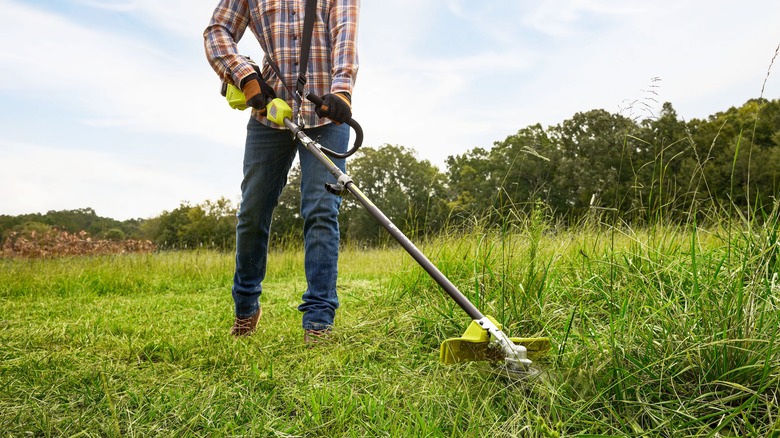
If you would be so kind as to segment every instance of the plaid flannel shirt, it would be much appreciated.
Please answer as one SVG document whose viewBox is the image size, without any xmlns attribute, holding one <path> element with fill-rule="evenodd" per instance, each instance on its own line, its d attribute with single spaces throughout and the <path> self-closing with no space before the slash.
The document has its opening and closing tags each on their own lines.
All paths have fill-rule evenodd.
<svg viewBox="0 0 780 438">
<path fill-rule="evenodd" d="M 271 57 L 278 66 L 286 84 L 294 90 L 297 80 L 306 0 L 220 0 L 204 33 L 204 44 L 207 58 L 211 66 L 222 79 L 237 85 L 254 71 L 250 64 L 239 54 L 236 43 L 240 40 L 248 26 L 257 39 L 264 53 Z M 329 93 L 343 92 L 352 93 L 358 69 L 357 42 L 357 29 L 360 0 L 319 0 L 317 6 L 318 14 L 314 24 L 304 92 L 312 92 L 320 96 Z M 297 110 L 292 96 L 265 61 L 262 70 L 263 76 L 279 97 L 284 99 Z M 330 121 L 316 117 L 313 104 L 304 101 L 302 112 L 306 126 L 313 127 L 324 125 Z M 265 125 L 280 128 L 253 110 L 251 115 Z"/>
</svg>

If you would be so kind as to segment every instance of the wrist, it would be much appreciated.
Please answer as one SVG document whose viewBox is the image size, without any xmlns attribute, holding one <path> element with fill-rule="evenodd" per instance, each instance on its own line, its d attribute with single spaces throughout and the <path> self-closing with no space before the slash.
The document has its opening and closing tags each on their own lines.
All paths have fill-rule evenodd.
<svg viewBox="0 0 780 438">
<path fill-rule="evenodd" d="M 246 81 L 242 81 L 244 83 L 241 89 L 248 103 L 256 96 L 260 95 L 261 89 L 259 82 L 255 78 Z"/>
<path fill-rule="evenodd" d="M 344 101 L 347 105 L 351 107 L 351 95 L 347 92 L 338 92 L 333 94 L 338 97 Z"/>
<path fill-rule="evenodd" d="M 254 72 L 241 79 L 239 86 L 242 89 L 253 80 L 257 81 L 258 85 L 259 83 L 259 77 L 256 72 L 255 74 Z"/>
</svg>

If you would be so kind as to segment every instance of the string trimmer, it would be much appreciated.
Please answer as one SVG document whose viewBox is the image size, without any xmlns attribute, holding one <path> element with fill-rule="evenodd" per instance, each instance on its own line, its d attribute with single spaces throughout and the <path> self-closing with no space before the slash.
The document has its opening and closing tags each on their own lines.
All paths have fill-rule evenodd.
<svg viewBox="0 0 780 438">
<path fill-rule="evenodd" d="M 545 354 L 550 350 L 551 344 L 549 338 L 511 338 L 504 333 L 500 324 L 492 317 L 483 315 L 453 284 L 367 197 L 356 185 L 350 176 L 341 171 L 328 157 L 339 158 L 347 158 L 356 152 L 363 143 L 363 131 L 359 124 L 352 119 L 346 123 L 354 129 L 356 137 L 353 147 L 345 153 L 339 153 L 323 147 L 306 135 L 301 126 L 293 121 L 293 112 L 286 101 L 276 97 L 267 105 L 267 118 L 280 126 L 286 126 L 303 145 L 311 153 L 328 169 L 337 180 L 337 184 L 328 184 L 327 189 L 333 193 L 340 195 L 346 192 L 351 193 L 358 201 L 473 320 L 463 335 L 458 338 L 447 339 L 441 344 L 440 359 L 445 365 L 468 361 L 504 361 L 507 371 L 524 373 L 528 371 L 533 359 Z M 308 93 L 306 98 L 318 107 L 323 105 L 322 98 Z"/>
</svg>

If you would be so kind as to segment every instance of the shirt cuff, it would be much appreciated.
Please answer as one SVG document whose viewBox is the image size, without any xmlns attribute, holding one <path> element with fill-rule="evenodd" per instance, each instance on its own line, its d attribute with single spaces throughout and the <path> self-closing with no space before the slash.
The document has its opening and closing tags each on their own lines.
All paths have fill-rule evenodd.
<svg viewBox="0 0 780 438">
<path fill-rule="evenodd" d="M 330 93 L 338 93 L 340 92 L 349 94 L 351 97 L 353 86 L 353 81 L 351 78 L 344 77 L 340 78 L 334 78 L 331 84 Z"/>
</svg>

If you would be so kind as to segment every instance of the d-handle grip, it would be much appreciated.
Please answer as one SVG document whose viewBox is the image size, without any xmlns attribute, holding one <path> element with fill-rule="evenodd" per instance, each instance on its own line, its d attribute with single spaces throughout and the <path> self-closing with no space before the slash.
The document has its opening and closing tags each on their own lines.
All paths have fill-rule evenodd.
<svg viewBox="0 0 780 438">
<path fill-rule="evenodd" d="M 353 147 L 345 153 L 336 152 L 321 146 L 322 152 L 330 157 L 342 159 L 346 158 L 352 155 L 362 146 L 363 140 L 363 131 L 361 126 L 352 118 L 345 123 L 354 130 L 356 137 Z M 308 92 L 305 97 L 317 107 L 323 107 L 323 110 L 327 111 L 327 106 L 323 104 L 323 101 L 321 97 Z"/>
</svg>

